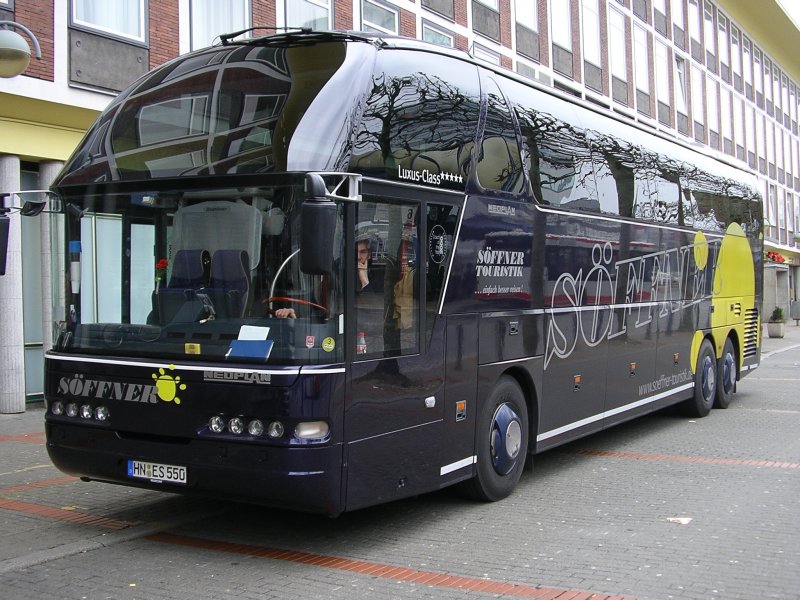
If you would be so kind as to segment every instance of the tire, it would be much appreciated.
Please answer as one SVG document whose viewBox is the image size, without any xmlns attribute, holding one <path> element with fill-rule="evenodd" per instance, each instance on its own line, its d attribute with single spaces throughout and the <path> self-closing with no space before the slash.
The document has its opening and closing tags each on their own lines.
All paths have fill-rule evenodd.
<svg viewBox="0 0 800 600">
<path fill-rule="evenodd" d="M 705 339 L 701 344 L 698 354 L 695 375 L 694 396 L 683 403 L 683 411 L 687 416 L 699 418 L 705 417 L 710 411 L 715 402 L 717 383 L 717 367 L 714 350 L 710 341 Z"/>
<path fill-rule="evenodd" d="M 717 365 L 716 395 L 714 405 L 715 408 L 725 409 L 729 406 L 735 391 L 737 376 L 737 356 L 732 342 L 729 337 L 724 344 L 722 355 Z"/>
<path fill-rule="evenodd" d="M 498 501 L 511 494 L 519 480 L 526 462 L 529 436 L 528 417 L 525 396 L 516 380 L 509 376 L 502 376 L 488 398 L 482 405 L 477 426 L 477 457 L 476 476 L 462 484 L 461 490 L 469 496 L 482 501 Z"/>
</svg>

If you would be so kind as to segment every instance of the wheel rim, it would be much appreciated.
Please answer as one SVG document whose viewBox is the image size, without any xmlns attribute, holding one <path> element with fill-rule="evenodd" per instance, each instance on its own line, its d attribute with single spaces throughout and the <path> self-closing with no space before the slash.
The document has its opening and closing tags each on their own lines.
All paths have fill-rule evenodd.
<svg viewBox="0 0 800 600">
<path fill-rule="evenodd" d="M 490 439 L 490 450 L 493 466 L 496 472 L 501 475 L 508 475 L 513 469 L 516 464 L 521 450 L 523 434 L 520 418 L 510 404 L 504 403 L 497 408 L 492 420 L 492 429 Z"/>
<path fill-rule="evenodd" d="M 716 375 L 713 361 L 710 356 L 705 356 L 703 360 L 703 364 L 701 382 L 701 387 L 703 398 L 706 403 L 712 401 L 715 393 L 715 385 Z"/>
<path fill-rule="evenodd" d="M 723 362 L 723 379 L 722 384 L 725 392 L 730 393 L 733 389 L 736 378 L 736 364 L 733 355 L 729 353 L 725 355 Z"/>
</svg>

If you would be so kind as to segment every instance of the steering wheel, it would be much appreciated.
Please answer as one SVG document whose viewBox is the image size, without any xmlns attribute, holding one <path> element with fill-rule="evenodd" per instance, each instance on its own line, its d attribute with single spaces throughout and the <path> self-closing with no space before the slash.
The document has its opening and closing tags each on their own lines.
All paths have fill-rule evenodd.
<svg viewBox="0 0 800 600">
<path fill-rule="evenodd" d="M 324 306 L 308 300 L 296 298 L 277 296 L 270 296 L 263 299 L 262 302 L 271 305 L 272 302 L 283 302 L 294 303 L 313 307 L 318 309 L 323 312 L 326 318 L 329 313 L 329 309 Z"/>
</svg>

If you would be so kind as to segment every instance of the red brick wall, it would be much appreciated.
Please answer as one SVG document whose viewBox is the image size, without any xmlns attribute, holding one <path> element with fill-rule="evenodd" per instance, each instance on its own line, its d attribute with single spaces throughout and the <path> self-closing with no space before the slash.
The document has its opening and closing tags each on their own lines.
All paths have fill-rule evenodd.
<svg viewBox="0 0 800 600">
<path fill-rule="evenodd" d="M 33 45 L 26 34 L 19 30 L 13 30 L 20 34 L 30 46 L 32 58 L 29 66 L 23 75 L 49 81 L 54 81 L 54 11 L 53 0 L 16 0 L 15 4 L 14 21 L 30 29 L 38 41 L 40 46 L 42 58 L 38 61 L 34 56 L 35 51 Z"/>
<path fill-rule="evenodd" d="M 455 22 L 458 24 L 467 27 L 468 12 L 467 0 L 454 0 L 455 16 Z"/>
<path fill-rule="evenodd" d="M 469 51 L 468 37 L 456 33 L 455 38 L 455 47 L 463 51 Z"/>
<path fill-rule="evenodd" d="M 547 25 L 548 21 L 547 2 L 540 2 L 538 5 L 538 19 L 540 59 L 539 62 L 544 66 L 550 66 L 550 44 Z"/>
<path fill-rule="evenodd" d="M 600 36 L 601 56 L 602 84 L 602 94 L 607 97 L 610 96 L 610 87 L 608 75 L 610 67 L 608 52 L 601 50 L 609 48 L 608 13 L 606 0 L 600 0 L 599 7 Z"/>
<path fill-rule="evenodd" d="M 414 38 L 417 36 L 416 29 L 416 19 L 414 13 L 400 9 L 400 35 Z"/>
<path fill-rule="evenodd" d="M 512 25 L 511 21 L 510 0 L 500 0 L 499 4 L 500 14 L 500 41 L 501 45 L 507 48 L 511 48 L 511 31 Z"/>
<path fill-rule="evenodd" d="M 276 17 L 275 0 L 252 0 L 252 26 L 276 27 Z M 260 36 L 272 33 L 271 31 L 256 31 L 255 35 Z"/>
<path fill-rule="evenodd" d="M 149 0 L 149 27 L 150 65 L 151 69 L 179 55 L 179 24 L 178 3 L 174 0 Z"/>
<path fill-rule="evenodd" d="M 351 30 L 355 28 L 359 28 L 361 24 L 353 24 L 353 4 L 352 0 L 334 0 L 334 29 L 343 30 Z"/>
<path fill-rule="evenodd" d="M 571 30 L 573 58 L 572 62 L 573 72 L 573 80 L 580 83 L 582 79 L 582 42 L 580 26 L 580 2 L 577 0 L 572 0 L 571 7 Z"/>
</svg>

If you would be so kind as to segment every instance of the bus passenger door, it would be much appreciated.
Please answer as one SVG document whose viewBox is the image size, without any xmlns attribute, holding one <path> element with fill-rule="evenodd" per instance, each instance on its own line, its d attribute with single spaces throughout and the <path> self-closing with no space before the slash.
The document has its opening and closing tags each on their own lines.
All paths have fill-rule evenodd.
<svg viewBox="0 0 800 600">
<path fill-rule="evenodd" d="M 443 331 L 434 332 L 429 345 L 425 343 L 420 326 L 426 304 L 420 301 L 426 282 L 422 280 L 421 251 L 417 236 L 421 205 L 408 201 L 386 201 L 367 194 L 357 208 L 355 239 L 356 251 L 369 249 L 368 273 L 355 274 L 355 346 L 345 407 L 346 510 L 397 499 L 435 489 L 439 480 L 444 403 L 443 358 Z"/>
</svg>

